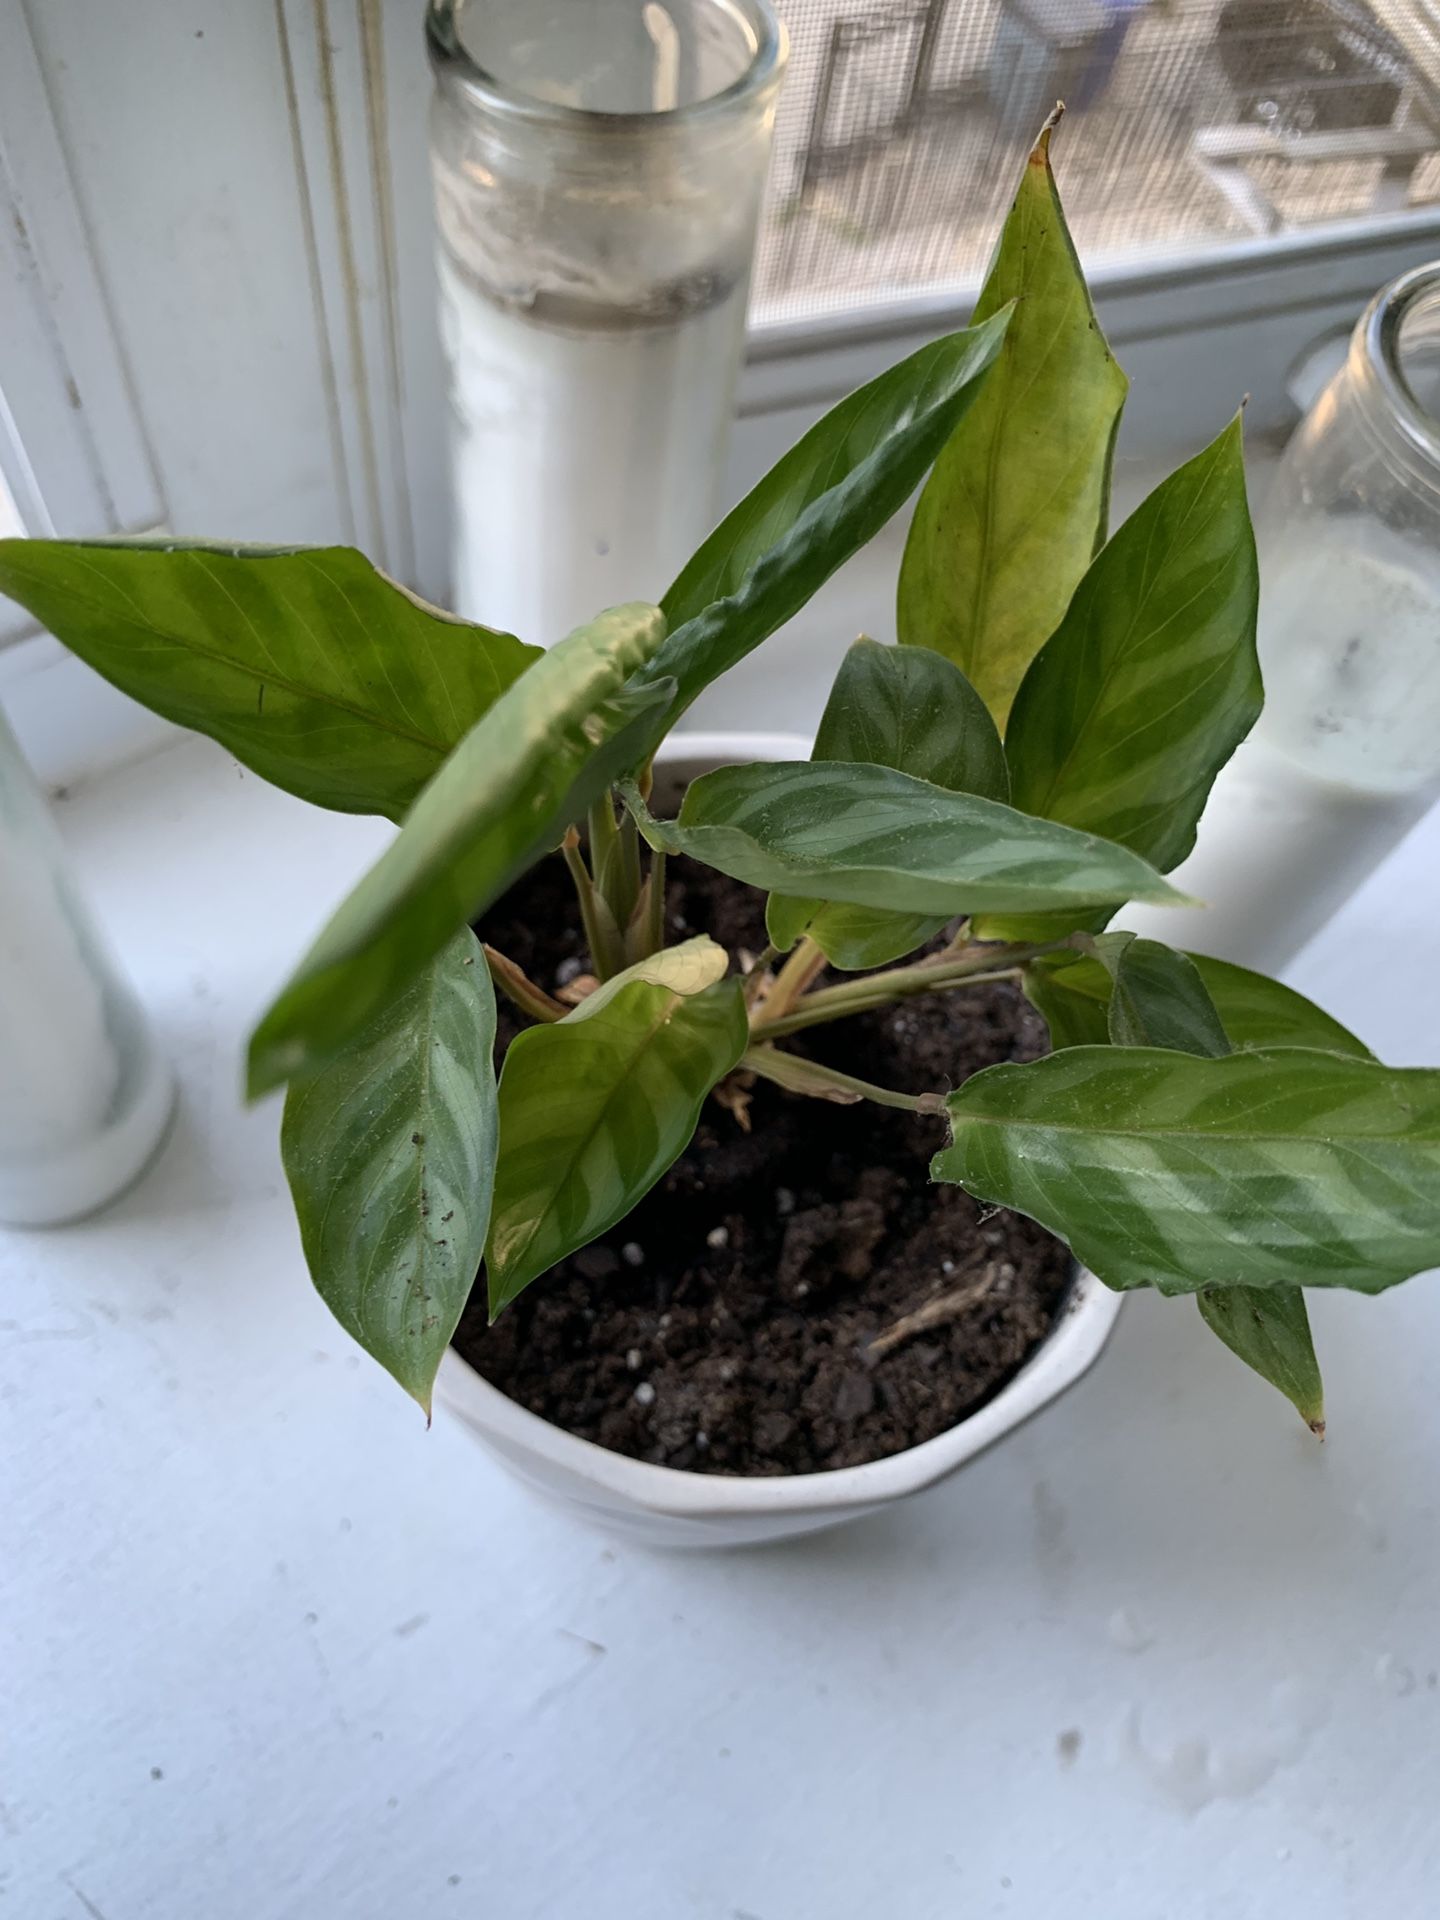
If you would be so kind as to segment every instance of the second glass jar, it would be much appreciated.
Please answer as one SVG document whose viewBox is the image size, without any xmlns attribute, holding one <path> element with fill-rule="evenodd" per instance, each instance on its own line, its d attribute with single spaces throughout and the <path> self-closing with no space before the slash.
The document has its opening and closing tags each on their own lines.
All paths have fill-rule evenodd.
<svg viewBox="0 0 1440 1920">
<path fill-rule="evenodd" d="M 1173 878 L 1209 907 L 1202 915 L 1132 907 L 1123 924 L 1263 971 L 1281 968 L 1361 884 L 1440 795 L 1440 265 L 1407 273 L 1376 296 L 1355 329 L 1346 359 L 1293 434 L 1258 520 L 1261 575 L 1259 646 L 1267 700 L 1255 732 L 1222 772 L 1200 826 L 1196 850 Z"/>
</svg>

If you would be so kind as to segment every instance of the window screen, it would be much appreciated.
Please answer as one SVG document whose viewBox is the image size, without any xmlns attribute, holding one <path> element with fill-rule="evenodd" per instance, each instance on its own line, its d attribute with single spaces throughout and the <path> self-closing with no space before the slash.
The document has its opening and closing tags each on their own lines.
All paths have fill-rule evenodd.
<svg viewBox="0 0 1440 1920">
<path fill-rule="evenodd" d="M 1237 239 L 1440 202 L 1440 0 L 1039 0 L 780 0 L 792 45 L 751 315 L 760 326 L 857 310 L 978 280 L 1027 147 L 1057 98 L 1068 108 L 1059 156 L 1069 221 L 1089 267 L 1125 256 L 1190 254 Z"/>
</svg>

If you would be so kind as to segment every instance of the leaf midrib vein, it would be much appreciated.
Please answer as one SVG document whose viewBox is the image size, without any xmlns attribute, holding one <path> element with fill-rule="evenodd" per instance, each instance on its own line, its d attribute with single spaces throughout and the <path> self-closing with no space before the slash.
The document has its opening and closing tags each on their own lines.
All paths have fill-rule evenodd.
<svg viewBox="0 0 1440 1920">
<path fill-rule="evenodd" d="M 1384 1134 L 1324 1135 L 1292 1132 L 1278 1133 L 1213 1128 L 1191 1129 L 1170 1125 L 1146 1129 L 1053 1120 L 1018 1119 L 1008 1116 L 968 1112 L 953 1116 L 955 1124 L 978 1124 L 1034 1133 L 1065 1133 L 1097 1138 L 1151 1142 L 1173 1140 L 1193 1149 L 1198 1141 L 1209 1138 L 1239 1144 L 1295 1145 L 1309 1144 L 1358 1150 L 1366 1143 L 1440 1147 L 1440 1141 L 1428 1136 L 1406 1138 Z"/>
</svg>

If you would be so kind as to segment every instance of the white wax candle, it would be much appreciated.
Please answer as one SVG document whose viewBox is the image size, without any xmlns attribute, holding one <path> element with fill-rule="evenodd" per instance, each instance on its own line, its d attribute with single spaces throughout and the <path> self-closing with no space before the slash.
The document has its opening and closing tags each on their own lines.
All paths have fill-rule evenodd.
<svg viewBox="0 0 1440 1920">
<path fill-rule="evenodd" d="M 70 877 L 63 846 L 8 728 L 0 717 L 0 1220 L 19 1225 L 50 1225 L 92 1211 L 129 1183 L 147 1161 L 165 1129 L 172 1102 L 171 1077 L 151 1045 L 139 1007 L 110 962 Z"/>
<path fill-rule="evenodd" d="M 107 1026 L 101 983 L 72 915 L 48 848 L 0 811 L 0 1160 L 15 1161 L 66 1150 L 105 1123 L 119 1087 L 121 1060 Z"/>
<path fill-rule="evenodd" d="M 458 613 L 547 646 L 607 607 L 630 599 L 657 599 L 717 519 L 720 472 L 739 361 L 745 286 L 736 280 L 720 300 L 657 323 L 618 313 L 609 324 L 553 324 L 491 300 L 441 252 L 441 327 L 451 368 L 452 452 L 456 517 L 454 603 Z"/>
<path fill-rule="evenodd" d="M 1328 542 L 1306 526 L 1267 560 L 1261 615 L 1261 656 L 1268 702 L 1260 726 L 1217 780 L 1193 853 L 1172 878 L 1208 906 L 1203 913 L 1131 906 L 1121 923 L 1137 931 L 1267 971 L 1280 969 L 1360 885 L 1430 805 L 1440 773 L 1440 574 L 1431 555 L 1379 528 L 1364 525 L 1363 544 L 1351 543 L 1351 528 L 1338 521 Z"/>
</svg>

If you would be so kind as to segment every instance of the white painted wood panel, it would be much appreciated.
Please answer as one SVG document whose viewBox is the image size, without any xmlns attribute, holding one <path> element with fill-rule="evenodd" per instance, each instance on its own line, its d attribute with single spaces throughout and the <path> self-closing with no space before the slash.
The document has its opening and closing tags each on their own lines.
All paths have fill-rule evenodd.
<svg viewBox="0 0 1440 1920">
<path fill-rule="evenodd" d="M 121 9 L 54 1 L 30 10 L 43 65 L 54 81 L 54 112 L 164 486 L 171 522 L 177 529 L 247 538 L 329 539 L 341 530 L 322 333 L 317 327 L 293 132 L 274 12 L 264 4 L 231 5 L 222 0 L 131 0 Z"/>
<path fill-rule="evenodd" d="M 88 534 L 106 534 L 155 523 L 163 511 L 154 467 L 88 243 L 82 215 L 51 108 L 50 89 L 20 0 L 0 0 L 0 476 L 5 508 L 2 518 L 42 533 L 62 524 Z M 23 631 L 24 615 L 0 604 L 0 642 Z"/>
</svg>

